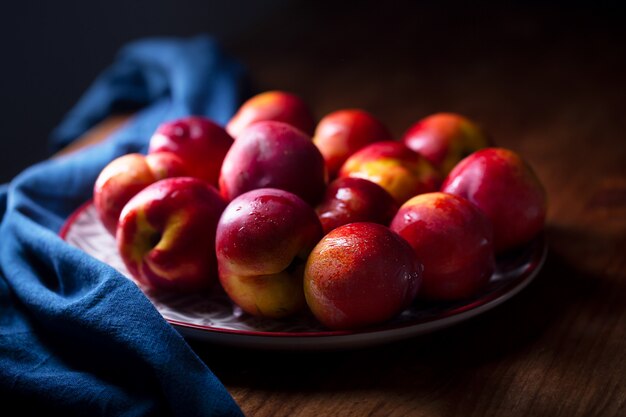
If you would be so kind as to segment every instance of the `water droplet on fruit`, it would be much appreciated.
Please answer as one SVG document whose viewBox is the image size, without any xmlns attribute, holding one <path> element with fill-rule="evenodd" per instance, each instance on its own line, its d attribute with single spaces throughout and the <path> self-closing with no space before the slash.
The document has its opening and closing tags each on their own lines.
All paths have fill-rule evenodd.
<svg viewBox="0 0 626 417">
<path fill-rule="evenodd" d="M 181 126 L 176 126 L 174 129 L 173 135 L 177 137 L 183 137 L 185 134 L 185 129 Z"/>
</svg>

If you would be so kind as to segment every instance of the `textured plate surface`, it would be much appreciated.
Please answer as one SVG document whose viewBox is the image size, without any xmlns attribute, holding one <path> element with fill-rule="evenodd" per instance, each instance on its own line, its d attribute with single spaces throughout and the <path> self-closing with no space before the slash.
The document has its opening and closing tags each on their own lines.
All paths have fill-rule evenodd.
<svg viewBox="0 0 626 417">
<path fill-rule="evenodd" d="M 539 238 L 523 249 L 498 260 L 496 270 L 488 286 L 478 295 L 468 300 L 450 303 L 433 303 L 417 302 L 394 319 L 380 326 L 359 331 L 329 331 L 317 323 L 312 316 L 303 315 L 283 320 L 262 319 L 244 313 L 221 292 L 188 295 L 166 294 L 141 288 L 165 319 L 173 325 L 185 336 L 202 339 L 214 343 L 243 347 L 270 349 L 295 349 L 312 350 L 352 348 L 386 343 L 430 332 L 460 322 L 490 309 L 510 298 L 533 280 L 545 260 L 547 250 L 544 238 Z M 114 238 L 106 231 L 99 221 L 93 204 L 88 202 L 77 210 L 67 221 L 59 234 L 70 244 L 81 249 L 97 259 L 110 265 L 132 280 L 117 251 Z"/>
</svg>

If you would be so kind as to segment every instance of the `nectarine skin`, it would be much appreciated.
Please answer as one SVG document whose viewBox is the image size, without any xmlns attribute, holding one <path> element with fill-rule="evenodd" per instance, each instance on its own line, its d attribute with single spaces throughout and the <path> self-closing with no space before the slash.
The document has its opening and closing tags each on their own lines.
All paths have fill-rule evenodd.
<svg viewBox="0 0 626 417">
<path fill-rule="evenodd" d="M 138 282 L 152 288 L 173 291 L 194 291 L 207 288 L 217 279 L 217 264 L 215 252 L 215 232 L 219 218 L 226 204 L 214 187 L 199 179 L 188 177 L 178 177 L 159 181 L 147 187 L 130 200 L 122 211 L 116 237 L 119 253 L 129 271 Z"/>
<path fill-rule="evenodd" d="M 345 224 L 356 222 L 370 222 L 388 225 L 398 209 L 398 205 L 388 192 L 378 185 L 368 180 L 360 178 L 345 177 L 336 179 L 327 188 L 324 201 L 316 208 L 325 233 Z"/>
<path fill-rule="evenodd" d="M 316 318 L 326 326 L 332 329 L 355 329 L 383 322 L 395 316 L 410 304 L 415 297 L 421 282 L 422 268 L 411 248 L 405 240 L 384 226 L 372 223 L 351 223 L 335 229 L 325 236 L 311 252 L 305 268 L 304 289 L 307 303 Z"/>
<path fill-rule="evenodd" d="M 216 187 L 223 159 L 234 141 L 223 128 L 207 118 L 199 116 L 190 116 L 161 124 L 150 140 L 149 147 L 149 154 L 166 151 L 174 153 L 182 159 L 189 176 L 196 177 Z"/>
<path fill-rule="evenodd" d="M 94 200 L 94 205 L 101 221 L 109 233 L 115 235 L 120 214 L 125 204 L 135 195 L 149 185 L 161 179 L 186 175 L 187 173 L 182 160 L 172 153 L 165 152 L 146 156 L 136 153 L 128 154 L 115 159 L 102 170 L 95 183 L 93 192 Z"/>
<path fill-rule="evenodd" d="M 547 198 L 545 189 L 531 167 L 515 152 L 501 148 L 488 148 L 476 152 L 463 160 L 451 171 L 441 188 L 443 192 L 454 194 L 465 198 L 480 208 L 492 222 L 493 228 L 495 251 L 500 253 L 527 243 L 544 229 L 547 206 Z"/>
<path fill-rule="evenodd" d="M 409 128 L 404 135 L 402 140 L 409 148 L 425 157 L 436 168 L 445 176 L 449 173 L 458 162 L 470 154 L 478 150 L 489 146 L 490 140 L 484 131 L 476 124 L 464 116 L 453 113 L 436 113 L 420 120 Z"/>
<path fill-rule="evenodd" d="M 230 200 L 245 192 L 260 188 L 277 188 L 296 194 L 310 204 L 315 206 L 321 199 L 326 187 L 327 177 L 323 157 L 307 135 L 286 123 L 272 121 L 256 122 L 242 132 L 229 151 L 224 160 L 219 181 L 219 187 L 223 197 Z"/>
<path fill-rule="evenodd" d="M 260 121 L 277 121 L 286 123 L 302 131 L 308 135 L 312 135 L 315 124 L 311 111 L 306 103 L 299 97 L 294 94 L 282 91 L 269 91 L 254 96 L 243 103 L 237 112 L 228 123 L 226 127 L 227 132 L 234 138 L 238 138 L 241 133 L 249 126 Z"/>
<path fill-rule="evenodd" d="M 416 195 L 437 190 L 440 180 L 440 176 L 433 166 L 422 156 L 413 151 L 400 142 L 394 141 L 381 141 L 369 145 L 358 151 L 348 158 L 340 170 L 339 177 L 354 177 L 366 179 L 376 183 L 392 195 L 398 204 L 402 204 L 410 198 Z"/>
<path fill-rule="evenodd" d="M 324 157 L 330 178 L 334 178 L 343 164 L 350 155 L 367 145 L 375 142 L 393 140 L 391 134 L 384 124 L 368 112 L 358 109 L 346 109 L 333 112 L 321 119 L 317 126 L 312 140 Z"/>
<path fill-rule="evenodd" d="M 454 300 L 468 298 L 480 291 L 489 281 L 495 267 L 492 231 L 491 223 L 480 210 L 468 201 L 460 197 L 439 192 L 420 194 L 409 200 L 401 207 L 391 223 L 390 228 L 406 240 L 414 250 L 416 256 L 424 265 L 423 283 L 420 292 L 420 297 L 436 300 Z"/>
<path fill-rule="evenodd" d="M 238 196 L 228 206 L 221 217 L 217 228 L 216 245 L 220 282 L 230 298 L 249 314 L 278 318 L 292 314 L 302 309 L 305 305 L 302 285 L 303 267 L 310 251 L 322 236 L 322 228 L 314 210 L 295 194 L 276 189 L 257 189 Z"/>
</svg>

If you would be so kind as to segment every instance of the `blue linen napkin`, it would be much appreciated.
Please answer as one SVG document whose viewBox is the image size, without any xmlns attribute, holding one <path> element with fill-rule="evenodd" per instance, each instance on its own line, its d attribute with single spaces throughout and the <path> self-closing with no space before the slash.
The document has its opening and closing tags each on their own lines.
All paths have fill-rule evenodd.
<svg viewBox="0 0 626 417">
<path fill-rule="evenodd" d="M 244 72 L 238 64 L 223 54 L 213 40 L 203 36 L 186 40 L 154 39 L 135 42 L 122 50 L 116 62 L 100 76 L 52 135 L 52 148 L 62 147 L 113 112 L 130 104 L 142 109 L 127 126 L 102 143 L 68 156 L 46 161 L 27 169 L 9 184 L 0 187 L 0 394 L 3 416 L 15 405 L 21 416 L 37 410 L 55 415 L 124 416 L 165 415 L 188 416 L 240 416 L 241 411 L 219 381 L 172 327 L 168 325 L 136 286 L 113 269 L 65 243 L 56 235 L 68 215 L 91 196 L 93 184 L 99 172 L 109 161 L 125 153 L 145 150 L 150 136 L 160 122 L 190 114 L 203 114 L 223 124 L 234 112 L 242 97 Z"/>
</svg>

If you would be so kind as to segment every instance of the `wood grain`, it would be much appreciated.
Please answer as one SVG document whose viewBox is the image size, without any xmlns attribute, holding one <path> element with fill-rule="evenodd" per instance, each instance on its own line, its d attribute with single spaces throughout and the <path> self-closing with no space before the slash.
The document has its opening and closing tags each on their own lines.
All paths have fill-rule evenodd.
<svg viewBox="0 0 626 417">
<path fill-rule="evenodd" d="M 104 140 L 117 130 L 124 126 L 131 118 L 133 114 L 117 114 L 109 116 L 109 117 L 96 125 L 85 133 L 84 135 L 56 153 L 53 157 L 57 157 L 69 154 L 83 148 L 100 142 Z"/>
<path fill-rule="evenodd" d="M 402 3 L 382 7 L 376 2 L 338 4 L 322 2 L 320 7 L 289 8 L 251 36 L 227 46 L 249 67 L 258 89 L 287 89 L 304 96 L 319 116 L 341 107 L 362 107 L 380 116 L 398 136 L 414 121 L 430 113 L 444 110 L 461 112 L 480 122 L 500 145 L 520 152 L 532 165 L 548 189 L 550 201 L 547 235 L 550 247 L 547 263 L 535 282 L 509 302 L 473 320 L 441 332 L 377 348 L 332 353 L 262 352 L 219 348 L 192 342 L 192 346 L 223 382 L 248 416 L 626 416 L 626 139 L 626 58 L 622 20 L 610 10 L 578 7 L 520 6 L 481 8 L 477 5 Z"/>
<path fill-rule="evenodd" d="M 626 118 L 623 111 L 626 97 L 626 61 L 623 47 L 624 31 L 609 11 L 541 7 L 493 8 L 426 3 L 385 6 L 370 1 L 340 8 L 290 11 L 291 19 L 279 18 L 281 25 L 231 47 L 247 63 L 260 89 L 283 88 L 305 96 L 319 116 L 341 107 L 363 107 L 380 116 L 398 136 L 414 121 L 430 113 L 445 110 L 461 112 L 479 121 L 500 145 L 519 151 L 532 165 L 547 187 L 550 203 L 547 233 L 550 249 L 548 261 L 535 283 L 504 305 L 472 321 L 438 333 L 387 346 L 357 351 L 313 354 L 234 351 L 193 345 L 250 416 L 367 416 L 626 416 Z"/>
</svg>

